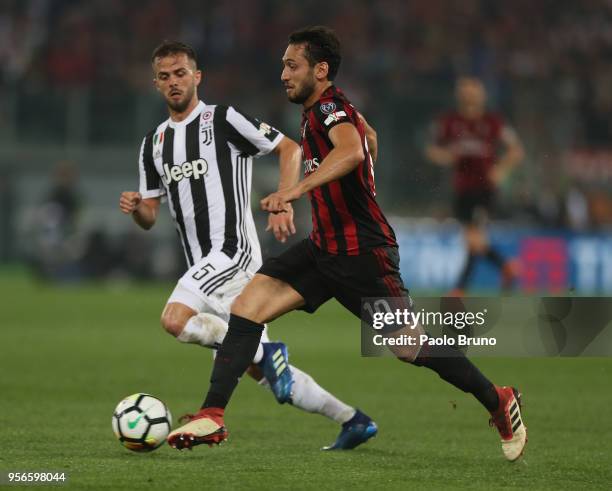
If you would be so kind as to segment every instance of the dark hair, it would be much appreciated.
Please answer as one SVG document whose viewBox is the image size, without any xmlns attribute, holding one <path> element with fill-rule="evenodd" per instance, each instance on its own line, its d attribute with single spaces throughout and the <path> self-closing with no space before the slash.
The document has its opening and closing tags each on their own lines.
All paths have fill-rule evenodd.
<svg viewBox="0 0 612 491">
<path fill-rule="evenodd" d="M 329 67 L 327 80 L 334 80 L 338 71 L 341 61 L 341 50 L 340 43 L 336 34 L 331 28 L 324 26 L 312 26 L 295 31 L 289 35 L 289 44 L 305 44 L 305 55 L 311 67 L 322 61 L 327 62 Z"/>
<path fill-rule="evenodd" d="M 190 46 L 184 43 L 177 41 L 171 41 L 165 40 L 157 47 L 156 47 L 152 54 L 151 63 L 155 63 L 156 58 L 161 58 L 182 53 L 184 54 L 197 65 L 197 59 L 195 50 Z"/>
</svg>

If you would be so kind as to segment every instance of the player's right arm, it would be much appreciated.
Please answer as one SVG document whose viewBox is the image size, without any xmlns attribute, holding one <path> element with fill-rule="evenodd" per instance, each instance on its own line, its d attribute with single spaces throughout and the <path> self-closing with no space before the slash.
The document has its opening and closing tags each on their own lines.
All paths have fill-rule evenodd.
<svg viewBox="0 0 612 491">
<path fill-rule="evenodd" d="M 343 121 L 329 130 L 328 135 L 333 147 L 316 170 L 292 187 L 288 189 L 276 191 L 260 201 L 262 209 L 273 212 L 280 212 L 286 209 L 286 204 L 298 199 L 304 194 L 315 188 L 341 178 L 354 170 L 365 157 L 362 146 L 361 138 L 355 126 L 351 122 Z"/>
<path fill-rule="evenodd" d="M 304 194 L 316 188 L 333 181 L 339 179 L 353 171 L 366 157 L 360 135 L 352 115 L 352 108 L 339 99 L 333 99 L 314 106 L 313 113 L 315 122 L 310 124 L 319 125 L 331 143 L 331 149 L 316 169 L 306 177 L 290 188 L 278 191 L 261 200 L 260 204 L 263 210 L 273 212 L 280 212 L 286 209 L 287 204 L 298 199 Z"/>
<path fill-rule="evenodd" d="M 139 191 L 126 191 L 121 194 L 119 202 L 119 206 L 122 212 L 126 214 L 130 214 L 136 223 L 143 229 L 148 230 L 153 227 L 157 218 L 161 200 L 165 195 L 165 191 L 162 186 L 161 177 L 155 167 L 153 155 L 153 147 L 154 137 L 156 132 L 152 130 L 143 140 L 139 154 Z M 163 128 L 157 130 L 158 136 L 154 138 L 157 140 L 160 134 L 163 136 Z"/>
<path fill-rule="evenodd" d="M 453 153 L 447 148 L 440 145 L 430 144 L 426 146 L 425 153 L 426 157 L 432 162 L 437 165 L 445 167 L 448 167 L 452 165 L 455 159 Z"/>
<path fill-rule="evenodd" d="M 160 198 L 147 198 L 143 199 L 141 193 L 132 191 L 126 191 L 121 194 L 119 205 L 122 212 L 126 214 L 131 214 L 135 222 L 143 229 L 148 230 L 153 227 L 156 221 L 160 204 Z"/>
<path fill-rule="evenodd" d="M 441 120 L 432 125 L 429 132 L 429 138 L 425 148 L 425 155 L 428 160 L 437 165 L 445 167 L 451 166 L 455 161 L 455 156 L 450 147 L 444 143 L 442 135 L 443 135 L 443 124 Z"/>
</svg>

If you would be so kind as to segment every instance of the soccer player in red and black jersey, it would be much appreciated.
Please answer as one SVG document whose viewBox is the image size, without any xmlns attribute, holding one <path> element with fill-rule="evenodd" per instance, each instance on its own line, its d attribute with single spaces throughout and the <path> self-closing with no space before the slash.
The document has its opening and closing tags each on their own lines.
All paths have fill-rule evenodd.
<svg viewBox="0 0 612 491">
<path fill-rule="evenodd" d="M 340 64 L 340 44 L 332 29 L 319 26 L 296 31 L 289 38 L 289 45 L 283 57 L 282 80 L 289 100 L 304 107 L 301 139 L 306 177 L 297 184 L 269 195 L 260 202 L 264 210 L 281 213 L 288 208 L 289 203 L 308 193 L 312 206 L 313 230 L 309 237 L 275 258 L 267 260 L 232 305 L 228 332 L 215 360 L 210 387 L 202 408 L 189 423 L 173 431 L 167 439 L 173 447 L 181 449 L 204 443 L 218 443 L 228 436 L 223 420 L 225 407 L 257 348 L 264 324 L 294 309 L 301 309 L 311 313 L 330 298 L 335 298 L 356 316 L 361 317 L 361 299 L 365 297 L 394 297 L 401 304 L 409 306 L 411 302 L 399 273 L 399 255 L 394 233 L 376 201 L 367 133 L 373 141 L 372 132 L 346 97 L 333 83 Z M 433 370 L 443 379 L 464 391 L 473 394 L 489 412 L 502 437 L 502 448 L 507 460 L 515 460 L 521 455 L 526 441 L 526 431 L 520 413 L 520 397 L 515 388 L 494 386 L 456 347 L 424 344 L 395 352 L 401 360 Z M 359 412 L 345 426 L 333 448 L 346 448 L 365 441 L 376 433 L 376 428 L 365 414 Z"/>
<path fill-rule="evenodd" d="M 485 257 L 502 271 L 502 288 L 510 288 L 517 274 L 517 263 L 504 258 L 490 246 L 484 227 L 485 222 L 493 208 L 496 189 L 507 177 L 524 156 L 523 147 L 516 133 L 499 115 L 486 110 L 486 92 L 481 80 L 471 77 L 462 77 L 457 81 L 456 88 L 457 110 L 445 114 L 436 121 L 432 130 L 431 141 L 426 148 L 426 155 L 434 164 L 454 168 L 454 214 L 464 227 L 464 236 L 468 251 L 468 256 L 454 293 L 462 294 L 473 270 L 476 257 Z M 498 149 L 505 146 L 503 154 L 498 156 Z"/>
</svg>

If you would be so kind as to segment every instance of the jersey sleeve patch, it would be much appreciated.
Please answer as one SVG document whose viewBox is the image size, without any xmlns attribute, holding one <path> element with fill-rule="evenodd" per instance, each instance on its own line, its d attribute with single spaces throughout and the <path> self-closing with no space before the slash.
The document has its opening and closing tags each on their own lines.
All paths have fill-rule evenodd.
<svg viewBox="0 0 612 491">
<path fill-rule="evenodd" d="M 314 113 L 315 117 L 325 132 L 329 134 L 329 130 L 338 124 L 346 122 L 357 125 L 354 119 L 354 111 L 351 111 L 343 101 L 339 99 L 334 99 L 321 102 L 314 106 Z"/>
<path fill-rule="evenodd" d="M 328 126 L 334 123 L 341 122 L 339 121 L 343 118 L 347 118 L 347 115 L 345 111 L 337 111 L 329 114 L 324 121 L 324 126 Z"/>
<path fill-rule="evenodd" d="M 226 119 L 232 130 L 231 132 L 234 136 L 235 144 L 244 152 L 254 156 L 260 156 L 270 153 L 277 145 L 284 136 L 282 133 L 270 125 L 266 123 L 241 112 L 233 107 L 228 107 Z"/>
</svg>

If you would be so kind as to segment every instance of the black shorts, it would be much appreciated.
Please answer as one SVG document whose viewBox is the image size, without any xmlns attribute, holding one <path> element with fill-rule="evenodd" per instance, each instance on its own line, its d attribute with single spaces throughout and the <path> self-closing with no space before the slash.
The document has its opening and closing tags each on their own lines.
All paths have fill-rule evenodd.
<svg viewBox="0 0 612 491">
<path fill-rule="evenodd" d="M 456 218 L 463 223 L 481 223 L 487 219 L 492 213 L 494 205 L 494 191 L 490 190 L 482 190 L 480 191 L 465 192 L 456 194 L 454 202 L 454 213 Z"/>
<path fill-rule="evenodd" d="M 287 283 L 305 299 L 305 305 L 300 309 L 312 313 L 321 305 L 331 298 L 335 298 L 356 316 L 361 318 L 361 299 L 365 297 L 388 297 L 405 298 L 409 302 L 409 294 L 402 281 L 399 270 L 399 253 L 397 247 L 381 247 L 357 256 L 339 255 L 331 255 L 321 250 L 308 238 L 291 247 L 279 256 L 266 260 L 258 273 L 278 279 Z"/>
</svg>

